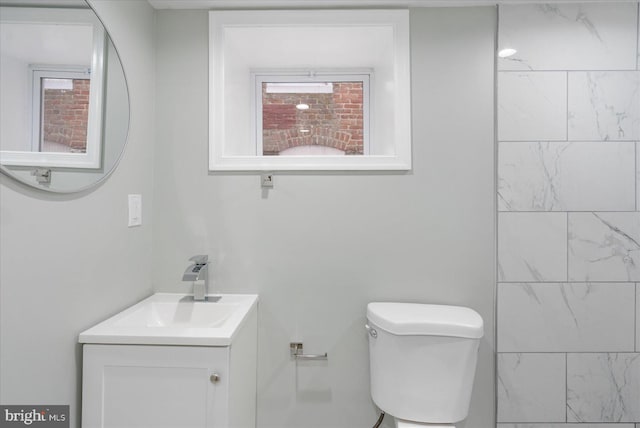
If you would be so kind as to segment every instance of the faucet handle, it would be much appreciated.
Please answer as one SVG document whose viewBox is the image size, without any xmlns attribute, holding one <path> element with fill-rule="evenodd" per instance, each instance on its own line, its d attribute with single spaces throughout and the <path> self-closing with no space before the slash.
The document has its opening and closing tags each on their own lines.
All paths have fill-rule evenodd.
<svg viewBox="0 0 640 428">
<path fill-rule="evenodd" d="M 203 265 L 208 263 L 208 255 L 196 255 L 192 257 L 188 260 L 195 262 L 194 263 L 199 265 Z"/>
</svg>

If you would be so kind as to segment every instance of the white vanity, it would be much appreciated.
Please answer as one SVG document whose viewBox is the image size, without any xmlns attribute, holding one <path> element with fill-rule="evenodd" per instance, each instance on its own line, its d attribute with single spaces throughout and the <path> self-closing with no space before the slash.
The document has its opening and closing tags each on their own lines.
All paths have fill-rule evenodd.
<svg viewBox="0 0 640 428">
<path fill-rule="evenodd" d="M 84 428 L 160 427 L 175 428 L 255 428 L 256 388 L 257 316 L 258 295 L 226 295 L 210 296 L 210 302 L 194 302 L 190 295 L 158 293 L 80 334 L 79 340 L 83 345 L 83 373 L 82 424 Z"/>
</svg>

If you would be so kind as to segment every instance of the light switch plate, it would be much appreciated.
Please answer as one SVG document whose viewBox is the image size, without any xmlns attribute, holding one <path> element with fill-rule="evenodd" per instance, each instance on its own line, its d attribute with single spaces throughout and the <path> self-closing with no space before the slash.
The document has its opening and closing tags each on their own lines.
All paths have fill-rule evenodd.
<svg viewBox="0 0 640 428">
<path fill-rule="evenodd" d="M 128 227 L 138 226 L 142 225 L 142 196 L 139 194 L 128 194 Z"/>
</svg>

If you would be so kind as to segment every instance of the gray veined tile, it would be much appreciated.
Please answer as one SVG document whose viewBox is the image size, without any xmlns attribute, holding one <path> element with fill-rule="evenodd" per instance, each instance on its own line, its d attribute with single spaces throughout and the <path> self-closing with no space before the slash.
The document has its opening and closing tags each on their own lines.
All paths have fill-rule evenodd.
<svg viewBox="0 0 640 428">
<path fill-rule="evenodd" d="M 500 142 L 499 147 L 498 174 L 498 192 L 499 210 L 504 211 L 632 211 L 636 208 L 634 200 L 635 142 L 613 142 L 606 144 L 599 142 Z"/>
<path fill-rule="evenodd" d="M 498 70 L 628 70 L 636 68 L 636 4 L 630 2 L 609 4 L 602 3 L 500 5 L 499 34 L 498 49 L 513 48 L 519 51 L 510 58 L 498 58 Z"/>
<path fill-rule="evenodd" d="M 640 420 L 640 353 L 603 353 L 601 354 L 567 354 L 567 417 L 569 422 L 635 422 Z"/>
<path fill-rule="evenodd" d="M 640 139 L 640 71 L 595 71 L 593 72 L 570 72 L 568 79 L 568 140 L 577 141 L 585 140 L 594 141 L 623 140 L 627 141 Z"/>
<path fill-rule="evenodd" d="M 575 423 L 567 423 L 551 424 L 547 423 L 543 424 L 531 423 L 518 423 L 514 424 L 497 424 L 497 428 L 634 428 L 634 423 L 622 424 L 606 424 Z M 639 426 L 635 428 L 640 428 Z"/>
<path fill-rule="evenodd" d="M 566 213 L 513 213 L 501 212 L 498 218 L 498 276 L 500 281 L 509 282 L 532 281 L 563 281 L 567 279 L 566 267 L 567 259 L 567 228 Z"/>
<path fill-rule="evenodd" d="M 504 352 L 633 352 L 635 345 L 635 283 L 500 283 L 498 287 L 498 312 L 497 316 L 498 330 L 498 352 Z"/>
<path fill-rule="evenodd" d="M 636 286 L 636 352 L 640 352 L 640 283 L 637 283 Z"/>
<path fill-rule="evenodd" d="M 640 211 L 640 142 L 636 142 L 636 211 Z M 640 35 L 640 30 L 639 33 Z"/>
<path fill-rule="evenodd" d="M 499 72 L 498 77 L 498 141 L 551 141 L 566 140 L 567 118 L 566 73 L 562 72 Z"/>
<path fill-rule="evenodd" d="M 640 212 L 595 213 L 569 213 L 569 258 L 568 262 L 569 280 L 574 281 L 640 281 Z"/>
<path fill-rule="evenodd" d="M 564 422 L 566 413 L 565 386 L 565 372 L 566 365 L 565 354 L 521 354 L 498 354 L 497 360 L 498 380 L 498 422 Z"/>
</svg>

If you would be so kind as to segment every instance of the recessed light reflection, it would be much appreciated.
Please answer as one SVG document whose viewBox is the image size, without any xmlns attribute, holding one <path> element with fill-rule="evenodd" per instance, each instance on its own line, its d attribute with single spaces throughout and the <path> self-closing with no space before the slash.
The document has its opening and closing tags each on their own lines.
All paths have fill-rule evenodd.
<svg viewBox="0 0 640 428">
<path fill-rule="evenodd" d="M 300 110 L 308 110 L 310 108 L 308 104 L 302 103 L 296 105 L 296 108 Z"/>
<path fill-rule="evenodd" d="M 302 133 L 308 133 L 311 131 L 308 129 L 300 129 L 299 132 Z"/>
<path fill-rule="evenodd" d="M 498 52 L 498 56 L 502 58 L 506 58 L 511 56 L 518 52 L 516 51 L 518 50 L 511 48 L 507 48 L 503 49 Z"/>
</svg>

